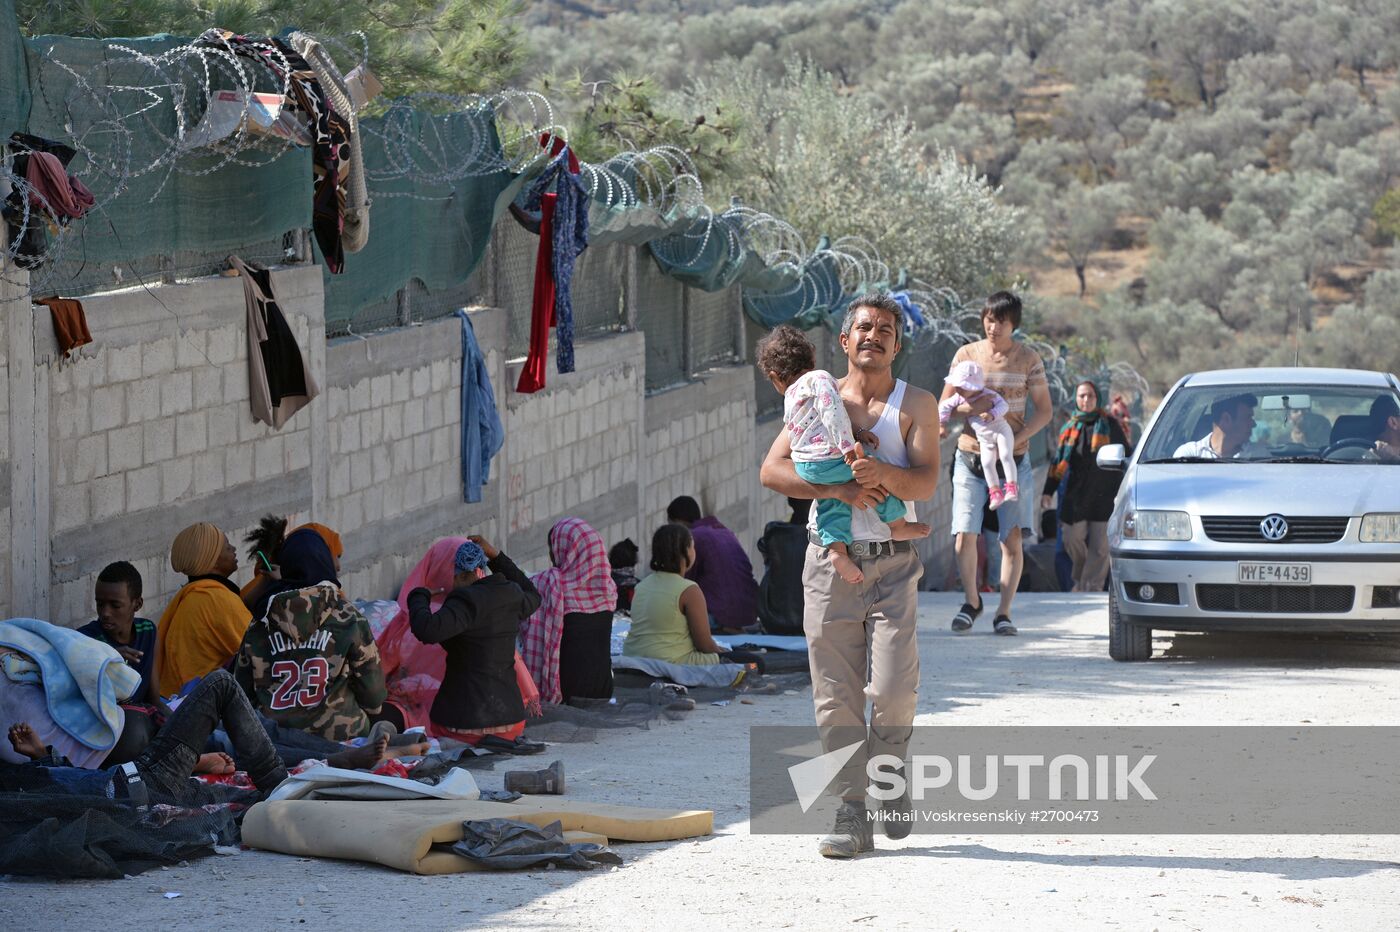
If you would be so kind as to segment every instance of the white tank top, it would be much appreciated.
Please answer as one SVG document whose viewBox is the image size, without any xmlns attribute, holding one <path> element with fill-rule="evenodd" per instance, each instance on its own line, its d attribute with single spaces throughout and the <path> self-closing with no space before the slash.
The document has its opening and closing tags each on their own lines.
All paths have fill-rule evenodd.
<svg viewBox="0 0 1400 932">
<path fill-rule="evenodd" d="M 900 413 L 906 387 L 904 380 L 897 379 L 879 418 L 871 430 L 879 440 L 878 460 L 903 468 L 909 467 L 908 452 L 900 425 Z M 874 509 L 852 509 L 852 536 L 855 541 L 885 541 L 891 538 L 889 526 L 880 519 Z M 912 503 L 906 502 L 906 520 L 917 521 Z M 815 531 L 815 508 L 809 526 Z"/>
</svg>

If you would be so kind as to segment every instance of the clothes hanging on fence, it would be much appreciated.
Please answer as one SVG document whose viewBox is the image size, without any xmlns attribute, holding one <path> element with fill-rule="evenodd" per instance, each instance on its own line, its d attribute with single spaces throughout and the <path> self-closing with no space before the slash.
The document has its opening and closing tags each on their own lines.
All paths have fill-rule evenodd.
<svg viewBox="0 0 1400 932">
<path fill-rule="evenodd" d="M 348 169 L 346 184 L 346 197 L 343 204 L 343 226 L 340 238 L 344 251 L 352 253 L 359 252 L 368 243 L 370 201 L 368 196 L 360 133 L 355 111 L 356 107 L 348 80 L 342 76 L 331 57 L 314 37 L 300 32 L 293 32 L 288 39 L 315 72 L 325 96 L 335 111 L 345 122 L 347 131 Z"/>
<path fill-rule="evenodd" d="M 326 268 L 332 274 L 343 272 L 345 251 L 342 241 L 344 226 L 343 207 L 347 199 L 346 185 L 350 174 L 350 124 L 331 105 L 316 72 L 295 48 L 278 37 L 255 38 L 238 35 L 226 30 L 209 29 L 195 44 L 224 48 L 262 64 L 287 85 L 287 107 L 305 114 L 313 141 L 312 151 L 314 183 L 312 229 Z"/>
<path fill-rule="evenodd" d="M 49 308 L 55 336 L 61 353 L 65 359 L 80 347 L 93 342 L 85 317 L 83 306 L 78 300 L 64 299 L 56 297 L 36 298 L 35 303 Z"/>
<path fill-rule="evenodd" d="M 70 220 L 82 217 L 96 203 L 93 195 L 80 180 L 66 172 L 66 167 L 77 153 L 70 147 L 45 138 L 17 132 L 9 137 L 8 145 L 13 153 L 12 173 L 25 180 L 26 186 L 12 188 L 3 202 L 3 216 L 8 228 L 12 261 L 20 268 L 31 269 L 40 266 L 47 254 L 49 229 L 68 224 Z"/>
<path fill-rule="evenodd" d="M 489 480 L 490 463 L 504 444 L 504 429 L 498 411 L 484 356 L 476 339 L 469 315 L 465 310 L 457 310 L 462 323 L 461 398 L 461 470 L 464 502 L 473 503 L 482 501 L 481 489 Z"/>
<path fill-rule="evenodd" d="M 247 263 L 232 255 L 228 261 L 240 274 L 243 283 L 248 333 L 250 401 L 254 417 L 278 429 L 319 394 L 319 388 L 307 366 L 299 346 L 276 300 L 268 269 L 253 263 Z"/>
<path fill-rule="evenodd" d="M 547 367 L 548 331 L 552 325 L 557 331 L 556 366 L 560 373 L 574 372 L 574 335 L 571 284 L 574 265 L 587 244 L 588 218 L 588 197 L 578 178 L 579 162 L 563 141 L 547 134 L 541 137 L 541 145 L 550 147 L 552 162 L 525 193 L 525 211 L 539 211 L 540 221 L 532 311 L 529 353 L 517 386 L 517 392 L 532 393 L 544 387 Z"/>
</svg>

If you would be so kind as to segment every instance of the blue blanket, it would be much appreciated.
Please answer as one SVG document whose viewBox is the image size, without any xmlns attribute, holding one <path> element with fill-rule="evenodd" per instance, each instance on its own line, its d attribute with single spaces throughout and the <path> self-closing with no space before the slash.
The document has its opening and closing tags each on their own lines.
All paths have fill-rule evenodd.
<svg viewBox="0 0 1400 932">
<path fill-rule="evenodd" d="M 81 744 L 94 749 L 106 750 L 114 746 L 124 725 L 124 713 L 118 702 L 131 696 L 140 683 L 140 675 L 127 665 L 116 650 L 75 630 L 61 627 L 37 619 L 17 618 L 0 622 L 0 647 L 14 648 L 32 658 L 39 667 L 50 714 L 56 724 Z"/>
</svg>

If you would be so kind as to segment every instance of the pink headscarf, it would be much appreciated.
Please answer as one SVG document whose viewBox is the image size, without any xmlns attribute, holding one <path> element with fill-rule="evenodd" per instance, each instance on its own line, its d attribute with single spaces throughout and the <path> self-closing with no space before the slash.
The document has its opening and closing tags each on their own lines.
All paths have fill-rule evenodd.
<svg viewBox="0 0 1400 932">
<path fill-rule="evenodd" d="M 383 669 L 388 685 L 389 699 L 403 708 L 410 727 L 429 722 L 429 710 L 445 675 L 446 651 L 439 645 L 424 644 L 413 635 L 409 623 L 408 596 L 415 588 L 444 589 L 431 597 L 430 604 L 433 611 L 439 610 L 453 586 L 455 553 L 466 537 L 450 537 L 437 540 L 406 578 L 398 597 L 399 611 L 377 640 Z M 539 693 L 517 650 L 515 661 L 516 680 L 525 705 L 532 715 L 539 712 Z"/>
<path fill-rule="evenodd" d="M 617 592 L 603 540 L 596 530 L 580 518 L 568 517 L 557 522 L 549 533 L 550 550 L 555 565 L 531 578 L 542 597 L 541 607 L 521 627 L 521 645 L 525 663 L 539 689 L 542 701 L 555 704 L 563 701 L 559 675 L 559 660 L 565 614 L 611 612 L 617 605 Z"/>
</svg>

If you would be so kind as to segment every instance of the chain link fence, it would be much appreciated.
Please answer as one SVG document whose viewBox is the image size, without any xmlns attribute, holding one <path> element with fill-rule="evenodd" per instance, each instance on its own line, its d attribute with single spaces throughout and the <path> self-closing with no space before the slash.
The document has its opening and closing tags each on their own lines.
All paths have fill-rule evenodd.
<svg viewBox="0 0 1400 932">
<path fill-rule="evenodd" d="M 688 304 L 687 311 L 690 323 L 689 330 L 692 353 L 691 359 L 694 371 L 700 371 L 717 366 L 732 364 L 738 360 L 736 333 L 739 310 L 737 289 L 732 288 L 719 292 L 707 292 L 697 289 L 689 289 L 686 296 Z"/>
<path fill-rule="evenodd" d="M 652 392 L 682 384 L 689 379 L 691 371 L 686 359 L 685 342 L 685 286 L 667 276 L 652 261 L 640 262 L 637 275 L 636 324 L 645 335 L 646 353 L 646 391 Z"/>
<path fill-rule="evenodd" d="M 109 244 L 102 248 L 95 248 L 104 238 L 93 225 L 68 240 L 48 265 L 36 271 L 31 277 L 42 293 L 71 297 L 82 297 L 114 290 L 179 281 L 220 274 L 229 268 L 228 257 L 233 253 L 245 261 L 271 266 L 294 262 L 296 258 L 298 234 L 292 231 L 278 238 L 248 244 L 235 250 L 212 251 L 180 251 L 167 255 L 154 254 L 117 262 L 89 259 L 89 254 L 110 256 L 115 252 Z M 132 252 L 139 250 L 139 244 L 133 244 Z"/>
</svg>

